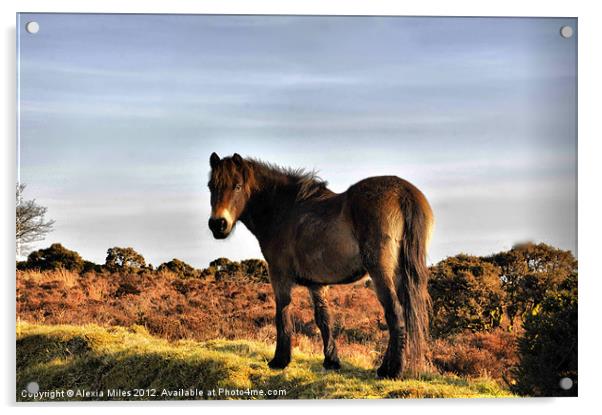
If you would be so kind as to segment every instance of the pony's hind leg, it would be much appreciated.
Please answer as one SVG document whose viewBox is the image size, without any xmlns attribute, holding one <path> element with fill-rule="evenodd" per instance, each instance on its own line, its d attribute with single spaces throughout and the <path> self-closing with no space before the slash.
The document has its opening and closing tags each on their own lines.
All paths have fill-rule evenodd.
<svg viewBox="0 0 602 415">
<path fill-rule="evenodd" d="M 383 308 L 389 332 L 389 339 L 387 349 L 384 355 L 382 364 L 377 371 L 377 375 L 382 378 L 397 378 L 401 376 L 404 366 L 403 357 L 406 344 L 406 332 L 402 308 L 396 290 L 397 255 L 391 255 L 399 251 L 395 249 L 388 249 L 384 247 L 379 250 L 381 254 L 374 256 L 378 259 L 376 264 L 366 264 L 369 273 L 373 282 L 377 296 Z M 389 243 L 397 244 L 389 239 Z"/>
<path fill-rule="evenodd" d="M 325 369 L 340 369 L 340 361 L 337 352 L 336 344 L 331 331 L 331 324 L 326 295 L 327 291 L 327 286 L 314 286 L 309 288 L 314 308 L 315 321 L 321 332 L 323 342 L 324 358 L 323 365 Z"/>
<path fill-rule="evenodd" d="M 406 336 L 402 310 L 395 289 L 394 285 L 389 277 L 382 273 L 382 271 L 372 270 L 371 275 L 375 274 L 373 280 L 377 295 L 384 309 L 385 317 L 389 332 L 389 339 L 387 349 L 383 358 L 383 362 L 377 371 L 377 375 L 382 378 L 396 378 L 400 376 L 403 370 L 403 356 L 405 345 Z"/>
</svg>

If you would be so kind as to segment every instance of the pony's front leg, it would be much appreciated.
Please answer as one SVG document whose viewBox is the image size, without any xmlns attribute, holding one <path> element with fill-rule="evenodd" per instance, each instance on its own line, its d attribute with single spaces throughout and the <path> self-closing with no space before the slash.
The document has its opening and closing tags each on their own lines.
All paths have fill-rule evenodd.
<svg viewBox="0 0 602 415">
<path fill-rule="evenodd" d="M 326 295 L 327 290 L 327 286 L 310 287 L 310 291 L 314 308 L 315 317 L 315 321 L 319 328 L 322 336 L 323 342 L 324 359 L 323 366 L 326 369 L 340 369 L 340 361 L 337 352 L 336 344 L 332 334 L 330 317 Z"/>
<path fill-rule="evenodd" d="M 274 291 L 276 302 L 276 318 L 277 340 L 275 355 L 273 359 L 268 364 L 271 369 L 283 369 L 290 363 L 291 357 L 291 339 L 292 331 L 291 312 L 290 308 L 292 287 L 290 285 L 278 283 L 273 280 L 272 284 Z"/>
</svg>

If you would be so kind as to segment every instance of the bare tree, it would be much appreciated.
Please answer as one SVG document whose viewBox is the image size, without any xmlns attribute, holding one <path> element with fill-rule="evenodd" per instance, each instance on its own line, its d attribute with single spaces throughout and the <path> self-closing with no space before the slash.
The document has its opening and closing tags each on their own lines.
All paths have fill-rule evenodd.
<svg viewBox="0 0 602 415">
<path fill-rule="evenodd" d="M 16 184 L 16 247 L 17 253 L 21 255 L 28 249 L 27 244 L 37 241 L 43 240 L 47 233 L 51 231 L 55 221 L 45 219 L 47 208 L 37 204 L 35 200 L 23 200 L 23 194 L 26 184 Z"/>
</svg>

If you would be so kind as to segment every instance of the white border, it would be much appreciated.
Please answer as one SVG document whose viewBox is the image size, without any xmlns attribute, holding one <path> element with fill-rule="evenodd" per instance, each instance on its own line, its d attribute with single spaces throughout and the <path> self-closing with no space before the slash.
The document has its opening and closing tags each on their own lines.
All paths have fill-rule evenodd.
<svg viewBox="0 0 602 415">
<path fill-rule="evenodd" d="M 598 338 L 601 288 L 598 233 L 600 226 L 600 147 L 602 136 L 600 126 L 600 91 L 602 23 L 594 2 L 509 0 L 494 2 L 455 0 L 402 2 L 374 0 L 349 0 L 345 1 L 307 0 L 270 1 L 258 0 L 217 1 L 167 0 L 90 0 L 86 1 L 66 0 L 4 0 L 0 3 L 3 40 L 1 57 L 3 92 L 0 126 L 4 127 L 1 155 L 2 159 L 3 229 L 1 242 L 3 295 L 2 342 L 2 373 L 0 380 L 1 401 L 9 413 L 18 410 L 25 413 L 104 413 L 118 406 L 135 408 L 136 404 L 57 405 L 35 406 L 14 404 L 15 367 L 14 354 L 14 313 L 15 309 L 14 256 L 14 197 L 16 142 L 15 101 L 16 91 L 15 32 L 16 12 L 81 12 L 257 14 L 440 15 L 459 16 L 555 16 L 579 18 L 579 210 L 580 309 L 579 322 L 579 399 L 469 400 L 342 401 L 234 402 L 168 403 L 146 404 L 143 410 L 150 413 L 160 413 L 175 405 L 178 412 L 215 412 L 276 413 L 303 414 L 320 409 L 358 413 L 377 411 L 434 413 L 449 412 L 502 414 L 524 410 L 559 414 L 589 412 L 596 407 L 601 370 Z"/>
</svg>

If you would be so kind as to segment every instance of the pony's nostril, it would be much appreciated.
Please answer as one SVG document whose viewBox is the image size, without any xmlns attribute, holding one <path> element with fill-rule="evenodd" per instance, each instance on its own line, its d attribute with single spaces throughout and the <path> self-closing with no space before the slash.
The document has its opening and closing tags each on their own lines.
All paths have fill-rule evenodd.
<svg viewBox="0 0 602 415">
<path fill-rule="evenodd" d="M 226 231 L 228 227 L 228 221 L 223 218 L 218 218 L 214 219 L 210 219 L 209 222 L 209 228 L 213 231 L 222 233 Z"/>
</svg>

